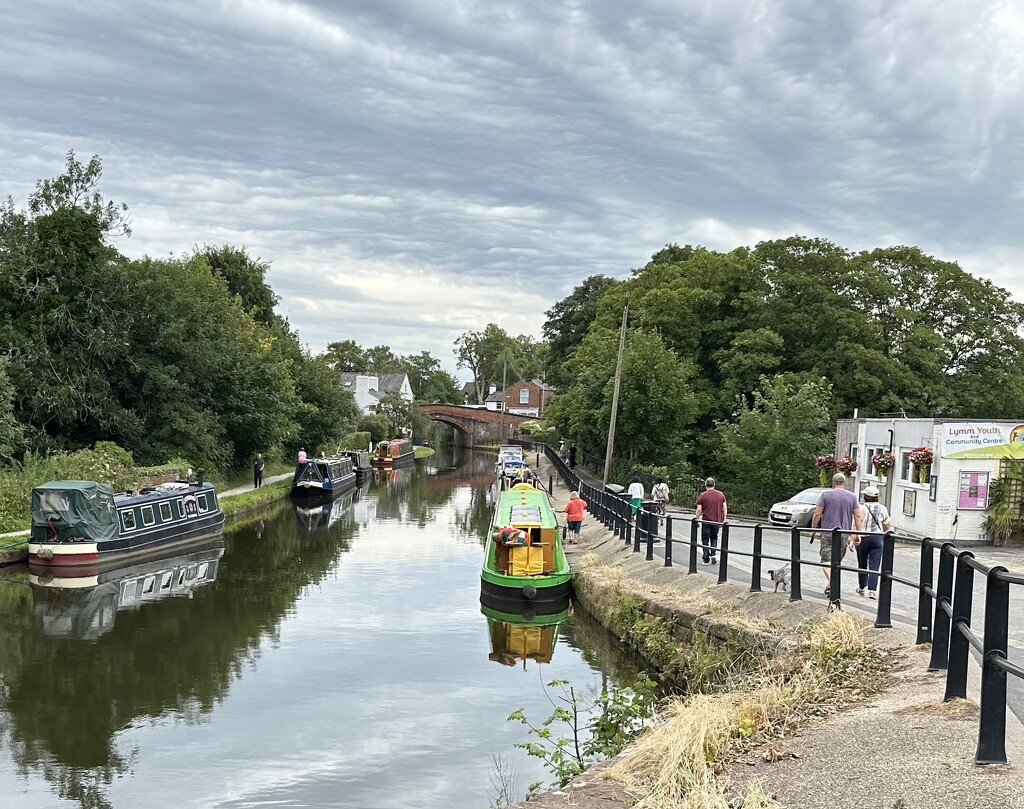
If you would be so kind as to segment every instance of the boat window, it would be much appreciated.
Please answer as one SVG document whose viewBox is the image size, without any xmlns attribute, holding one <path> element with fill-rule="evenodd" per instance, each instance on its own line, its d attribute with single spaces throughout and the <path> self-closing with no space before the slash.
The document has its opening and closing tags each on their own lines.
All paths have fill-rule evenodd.
<svg viewBox="0 0 1024 809">
<path fill-rule="evenodd" d="M 159 504 L 161 522 L 166 522 L 171 521 L 172 515 L 170 503 L 166 502 L 163 502 Z"/>
<path fill-rule="evenodd" d="M 162 574 L 161 580 L 160 589 L 162 591 L 168 590 L 171 586 L 173 579 L 173 572 L 166 572 Z"/>
<path fill-rule="evenodd" d="M 143 595 L 148 595 L 154 592 L 156 580 L 156 576 L 149 576 L 144 579 L 143 584 Z"/>
<path fill-rule="evenodd" d="M 205 579 L 208 573 L 209 567 L 209 563 L 204 562 L 199 565 L 197 576 L 197 579 L 201 580 Z"/>
<path fill-rule="evenodd" d="M 206 494 L 202 494 L 197 497 L 198 510 L 202 513 L 209 511 L 209 507 Z"/>
<path fill-rule="evenodd" d="M 179 570 L 178 575 L 177 584 L 179 588 L 184 584 L 186 570 L 183 568 Z"/>
<path fill-rule="evenodd" d="M 184 508 L 183 498 L 179 498 L 175 501 L 177 505 L 177 515 L 179 518 L 184 516 L 185 513 Z"/>
<path fill-rule="evenodd" d="M 120 512 L 123 529 L 126 531 L 130 531 L 136 529 L 136 520 L 134 512 L 134 511 L 128 510 Z"/>
<path fill-rule="evenodd" d="M 143 523 L 146 527 L 155 524 L 155 517 L 152 505 L 148 505 L 141 508 L 141 514 Z"/>
<path fill-rule="evenodd" d="M 130 580 L 124 584 L 122 592 L 122 602 L 127 602 L 135 599 L 138 582 L 135 580 Z"/>
<path fill-rule="evenodd" d="M 341 477 L 341 468 L 339 464 L 332 464 L 330 468 L 331 472 L 331 476 L 332 480 L 337 479 Z"/>
<path fill-rule="evenodd" d="M 186 570 L 186 580 L 192 581 L 196 579 L 197 565 L 190 565 Z"/>
</svg>

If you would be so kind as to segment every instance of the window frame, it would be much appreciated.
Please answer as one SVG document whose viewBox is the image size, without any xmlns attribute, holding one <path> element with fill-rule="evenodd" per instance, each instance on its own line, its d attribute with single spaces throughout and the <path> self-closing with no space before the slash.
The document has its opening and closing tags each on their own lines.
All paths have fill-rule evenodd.
<svg viewBox="0 0 1024 809">
<path fill-rule="evenodd" d="M 143 527 L 148 527 L 156 524 L 156 519 L 152 503 L 147 505 L 141 506 L 140 510 L 142 519 Z M 147 521 L 147 511 L 149 518 Z"/>
<path fill-rule="evenodd" d="M 159 510 L 161 522 L 169 522 L 173 520 L 173 512 L 170 501 L 163 501 L 159 503 Z"/>
<path fill-rule="evenodd" d="M 526 387 L 520 388 L 519 404 L 521 405 L 530 403 L 530 390 Z"/>
<path fill-rule="evenodd" d="M 135 513 L 133 508 L 119 510 L 119 516 L 121 520 L 122 530 L 128 532 L 136 530 L 138 526 Z M 130 516 L 131 520 L 131 524 L 129 527 L 127 518 Z"/>
</svg>

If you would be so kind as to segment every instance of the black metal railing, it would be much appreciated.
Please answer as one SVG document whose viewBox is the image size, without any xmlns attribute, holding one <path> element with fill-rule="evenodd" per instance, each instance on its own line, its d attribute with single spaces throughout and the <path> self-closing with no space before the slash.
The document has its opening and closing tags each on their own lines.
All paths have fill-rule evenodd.
<svg viewBox="0 0 1024 809">
<path fill-rule="evenodd" d="M 953 542 L 900 536 L 892 531 L 884 533 L 881 563 L 878 571 L 842 565 L 843 547 L 852 531 L 821 532 L 806 528 L 754 524 L 751 551 L 741 550 L 730 544 L 730 523 L 720 525 L 717 572 L 718 583 L 727 582 L 731 556 L 750 558 L 750 591 L 762 591 L 763 561 L 788 565 L 789 601 L 803 600 L 803 567 L 827 568 L 829 609 L 841 609 L 842 572 L 878 575 L 876 628 L 891 628 L 893 584 L 918 590 L 916 640 L 918 644 L 931 643 L 930 671 L 946 671 L 945 700 L 966 698 L 970 659 L 978 660 L 981 668 L 979 734 L 975 760 L 977 764 L 1006 764 L 1005 744 L 1008 673 L 1024 681 L 1024 667 L 1008 659 L 1010 585 L 1024 585 L 1024 575 L 979 562 L 970 551 L 957 548 Z M 591 483 L 570 468 L 552 447 L 546 447 L 543 452 L 568 488 L 578 491 L 588 505 L 588 511 L 636 553 L 644 550 L 646 560 L 655 560 L 655 545 L 664 542 L 664 566 L 673 567 L 675 546 L 682 544 L 688 549 L 687 573 L 698 573 L 698 552 L 707 553 L 699 537 L 702 520 L 686 515 L 658 515 L 646 507 L 634 512 L 628 500 Z M 920 563 L 917 581 L 894 575 L 895 547 L 897 541 L 920 545 Z M 975 572 L 984 577 L 984 626 L 980 636 L 972 626 Z M 825 565 L 817 558 L 802 558 L 805 536 L 831 543 L 831 561 Z M 765 535 L 787 533 L 791 544 L 788 557 L 763 553 Z M 937 577 L 935 571 L 936 551 L 939 557 Z"/>
</svg>

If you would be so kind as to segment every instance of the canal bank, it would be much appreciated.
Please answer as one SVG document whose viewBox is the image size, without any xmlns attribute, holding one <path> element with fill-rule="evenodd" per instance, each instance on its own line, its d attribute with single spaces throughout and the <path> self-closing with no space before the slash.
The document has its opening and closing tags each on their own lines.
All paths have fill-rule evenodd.
<svg viewBox="0 0 1024 809">
<path fill-rule="evenodd" d="M 721 808 L 783 806 L 804 809 L 860 809 L 865 806 L 941 809 L 951 806 L 987 809 L 1024 806 L 1024 790 L 1017 766 L 980 768 L 972 763 L 977 740 L 977 703 L 969 701 L 942 702 L 945 674 L 927 674 L 927 650 L 914 645 L 908 632 L 878 629 L 845 615 L 827 618 L 820 604 L 789 601 L 783 594 L 756 593 L 703 572 L 694 575 L 645 560 L 593 518 L 586 519 L 580 545 L 568 548 L 578 603 L 654 665 L 672 676 L 709 674 L 701 659 L 712 668 L 741 664 L 727 676 L 704 681 L 711 691 L 668 703 L 652 729 L 621 756 L 528 803 L 531 809 L 684 806 Z M 1024 762 L 1020 724 L 1010 715 L 1007 742 L 1011 762 Z M 568 491 L 555 486 L 556 509 L 563 507 Z M 542 461 L 539 471 L 543 480 L 555 472 Z M 736 655 L 746 647 L 748 658 Z"/>
</svg>

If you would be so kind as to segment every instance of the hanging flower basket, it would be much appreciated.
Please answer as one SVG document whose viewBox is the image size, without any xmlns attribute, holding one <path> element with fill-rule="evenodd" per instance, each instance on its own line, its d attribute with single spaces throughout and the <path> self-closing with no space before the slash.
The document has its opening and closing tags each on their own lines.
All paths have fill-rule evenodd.
<svg viewBox="0 0 1024 809">
<path fill-rule="evenodd" d="M 832 453 L 816 457 L 815 465 L 819 470 L 819 478 L 820 484 L 823 488 L 826 484 L 829 473 L 836 468 L 836 459 Z"/>
<path fill-rule="evenodd" d="M 887 476 L 889 471 L 893 468 L 896 462 L 895 455 L 891 452 L 886 451 L 873 456 L 871 462 L 876 474 L 882 476 Z"/>
<path fill-rule="evenodd" d="M 836 462 L 836 466 L 837 470 L 847 475 L 849 475 L 858 470 L 858 463 L 856 459 L 851 458 L 849 455 L 845 455 L 844 457 Z"/>
<path fill-rule="evenodd" d="M 914 449 L 910 452 L 908 457 L 916 472 L 916 476 L 919 483 L 926 483 L 934 456 L 933 449 L 923 446 Z"/>
</svg>

